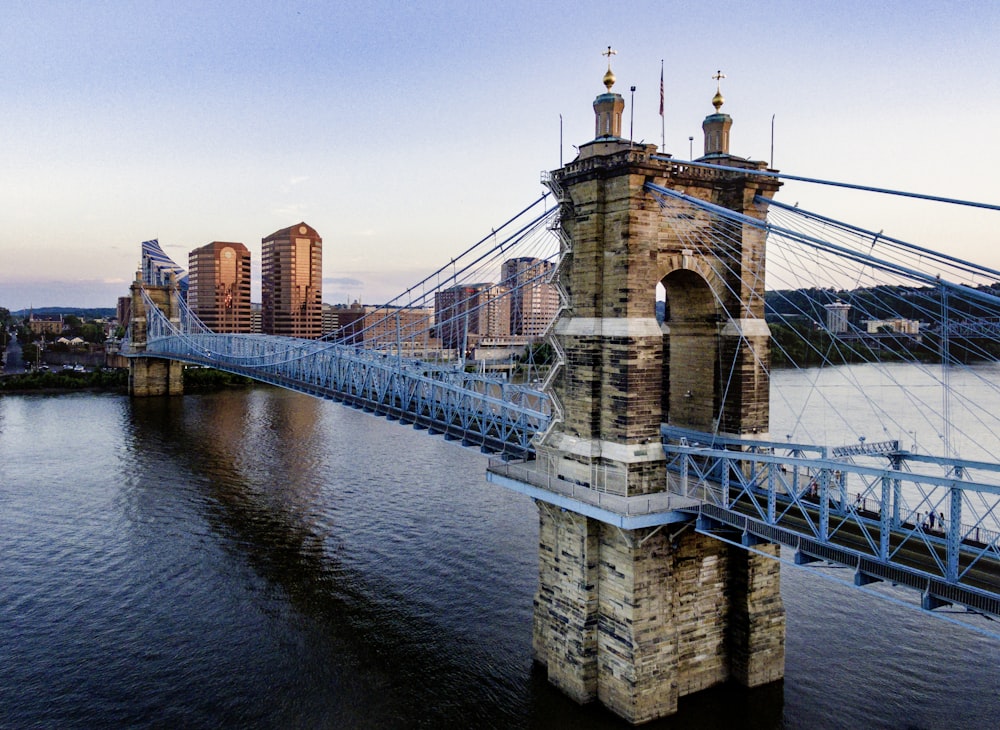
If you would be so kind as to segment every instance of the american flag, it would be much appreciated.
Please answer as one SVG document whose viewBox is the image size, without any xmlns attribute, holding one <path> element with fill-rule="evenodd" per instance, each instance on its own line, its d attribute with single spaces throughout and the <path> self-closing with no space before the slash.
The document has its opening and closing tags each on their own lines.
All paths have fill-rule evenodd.
<svg viewBox="0 0 1000 730">
<path fill-rule="evenodd" d="M 660 100 L 659 113 L 662 118 L 664 114 L 664 91 L 663 68 L 663 62 L 661 59 L 661 68 L 660 91 Z"/>
</svg>

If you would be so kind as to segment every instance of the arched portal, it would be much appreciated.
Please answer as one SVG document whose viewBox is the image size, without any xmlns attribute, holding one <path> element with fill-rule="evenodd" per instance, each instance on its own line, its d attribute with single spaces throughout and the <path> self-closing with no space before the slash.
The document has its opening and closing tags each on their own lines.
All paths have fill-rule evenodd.
<svg viewBox="0 0 1000 730">
<path fill-rule="evenodd" d="M 709 283 L 697 272 L 679 268 L 665 276 L 662 281 L 666 296 L 663 343 L 662 376 L 662 407 L 664 421 L 673 425 L 711 432 L 717 424 L 718 405 L 720 398 L 718 383 L 718 309 Z"/>
</svg>

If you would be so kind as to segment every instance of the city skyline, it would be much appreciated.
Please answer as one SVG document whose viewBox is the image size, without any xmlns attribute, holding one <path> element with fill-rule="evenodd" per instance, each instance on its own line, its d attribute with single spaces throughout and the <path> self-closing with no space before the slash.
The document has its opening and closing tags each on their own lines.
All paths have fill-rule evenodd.
<svg viewBox="0 0 1000 730">
<path fill-rule="evenodd" d="M 950 9 L 924 2 L 819 6 L 777 2 L 754 6 L 720 2 L 700 9 L 664 3 L 634 3 L 610 17 L 604 3 L 483 8 L 444 3 L 405 8 L 387 4 L 333 8 L 316 3 L 285 11 L 265 4 L 170 5 L 100 2 L 79 6 L 37 2 L 10 7 L 2 36 L 9 78 L 0 93 L 5 108 L 6 174 L 0 178 L 5 226 L 0 237 L 0 305 L 12 310 L 44 306 L 112 307 L 136 273 L 142 241 L 157 238 L 168 255 L 183 264 L 189 251 L 212 241 L 242 241 L 254 259 L 254 301 L 260 301 L 260 236 L 304 219 L 324 234 L 323 301 L 383 303 L 473 243 L 542 193 L 538 173 L 574 159 L 574 146 L 594 138 L 592 103 L 607 65 L 601 51 L 614 46 L 615 91 L 626 98 L 622 135 L 660 145 L 659 84 L 663 62 L 665 151 L 681 159 L 700 155 L 702 118 L 709 114 L 719 68 L 735 154 L 769 161 L 774 118 L 774 166 L 787 173 L 992 203 L 1000 200 L 1000 183 L 988 173 L 1000 160 L 1000 146 L 977 127 L 1000 107 L 997 79 L 976 69 L 991 68 L 1000 9 L 983 2 Z M 995 211 L 963 209 L 788 182 L 778 199 L 999 269 Z"/>
</svg>

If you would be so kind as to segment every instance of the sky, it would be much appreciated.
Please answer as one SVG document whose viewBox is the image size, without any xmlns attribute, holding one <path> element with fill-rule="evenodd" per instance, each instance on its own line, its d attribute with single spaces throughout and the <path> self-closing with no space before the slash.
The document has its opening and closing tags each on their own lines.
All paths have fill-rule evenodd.
<svg viewBox="0 0 1000 730">
<path fill-rule="evenodd" d="M 540 171 L 556 169 L 594 136 L 593 98 L 602 92 L 608 45 L 618 51 L 611 61 L 635 140 L 660 144 L 659 83 L 663 60 L 665 151 L 681 159 L 700 154 L 702 118 L 711 113 L 717 69 L 723 72 L 724 111 L 732 116 L 731 153 L 770 161 L 773 118 L 773 165 L 790 174 L 1000 204 L 1000 145 L 995 128 L 1000 115 L 1000 3 L 986 0 L 947 4 L 922 0 L 753 2 L 409 2 L 192 2 L 3 0 L 0 53 L 0 307 L 113 306 L 135 276 L 142 240 L 157 238 L 167 254 L 186 267 L 188 251 L 215 240 L 246 243 L 258 276 L 261 237 L 303 220 L 318 230 L 324 241 L 324 302 L 385 302 L 445 263 L 542 194 Z M 786 202 L 1000 269 L 1000 212 L 925 203 L 791 182 L 778 195 Z"/>
</svg>

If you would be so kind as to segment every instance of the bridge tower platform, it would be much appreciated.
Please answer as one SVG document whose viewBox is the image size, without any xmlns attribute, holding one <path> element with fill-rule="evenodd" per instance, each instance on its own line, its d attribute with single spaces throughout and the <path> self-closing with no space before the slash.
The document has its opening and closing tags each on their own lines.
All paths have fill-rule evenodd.
<svg viewBox="0 0 1000 730">
<path fill-rule="evenodd" d="M 579 157 L 547 177 L 560 203 L 564 252 L 557 276 L 569 302 L 549 332 L 564 364 L 550 381 L 549 392 L 556 404 L 552 425 L 536 445 L 536 467 L 551 479 L 627 499 L 644 498 L 667 490 L 665 459 L 660 443 L 661 423 L 730 435 L 766 435 L 769 426 L 768 329 L 764 319 L 764 233 L 749 226 L 732 228 L 725 248 L 704 234 L 725 225 L 698 211 L 668 220 L 644 185 L 650 182 L 759 218 L 764 215 L 753 202 L 755 195 L 773 196 L 780 183 L 752 173 L 767 166 L 728 154 L 731 117 L 720 112 L 721 92 L 712 100 L 717 111 L 704 120 L 705 161 L 747 170 L 731 172 L 694 167 L 657 154 L 655 145 L 634 144 L 621 136 L 622 97 L 611 90 L 615 80 L 609 64 L 604 92 L 595 99 L 596 139 L 579 147 Z M 631 529 L 540 499 L 539 586 L 535 601 L 533 644 L 535 659 L 546 667 L 549 680 L 579 702 L 597 700 L 633 724 L 676 713 L 678 697 L 730 680 L 756 687 L 784 676 L 784 619 L 778 562 L 695 532 L 689 518 Z M 666 290 L 666 319 L 661 326 L 654 310 L 658 283 Z M 775 556 L 776 546 L 757 547 Z"/>
<path fill-rule="evenodd" d="M 134 356 L 129 358 L 129 394 L 134 397 L 183 395 L 183 362 L 160 358 Z M 146 350 L 148 320 L 145 301 L 142 296 L 143 289 L 155 305 L 160 308 L 170 321 L 179 324 L 180 314 L 179 293 L 172 275 L 170 284 L 163 286 L 144 284 L 141 270 L 130 288 L 131 298 L 131 351 L 140 353 Z"/>
</svg>

